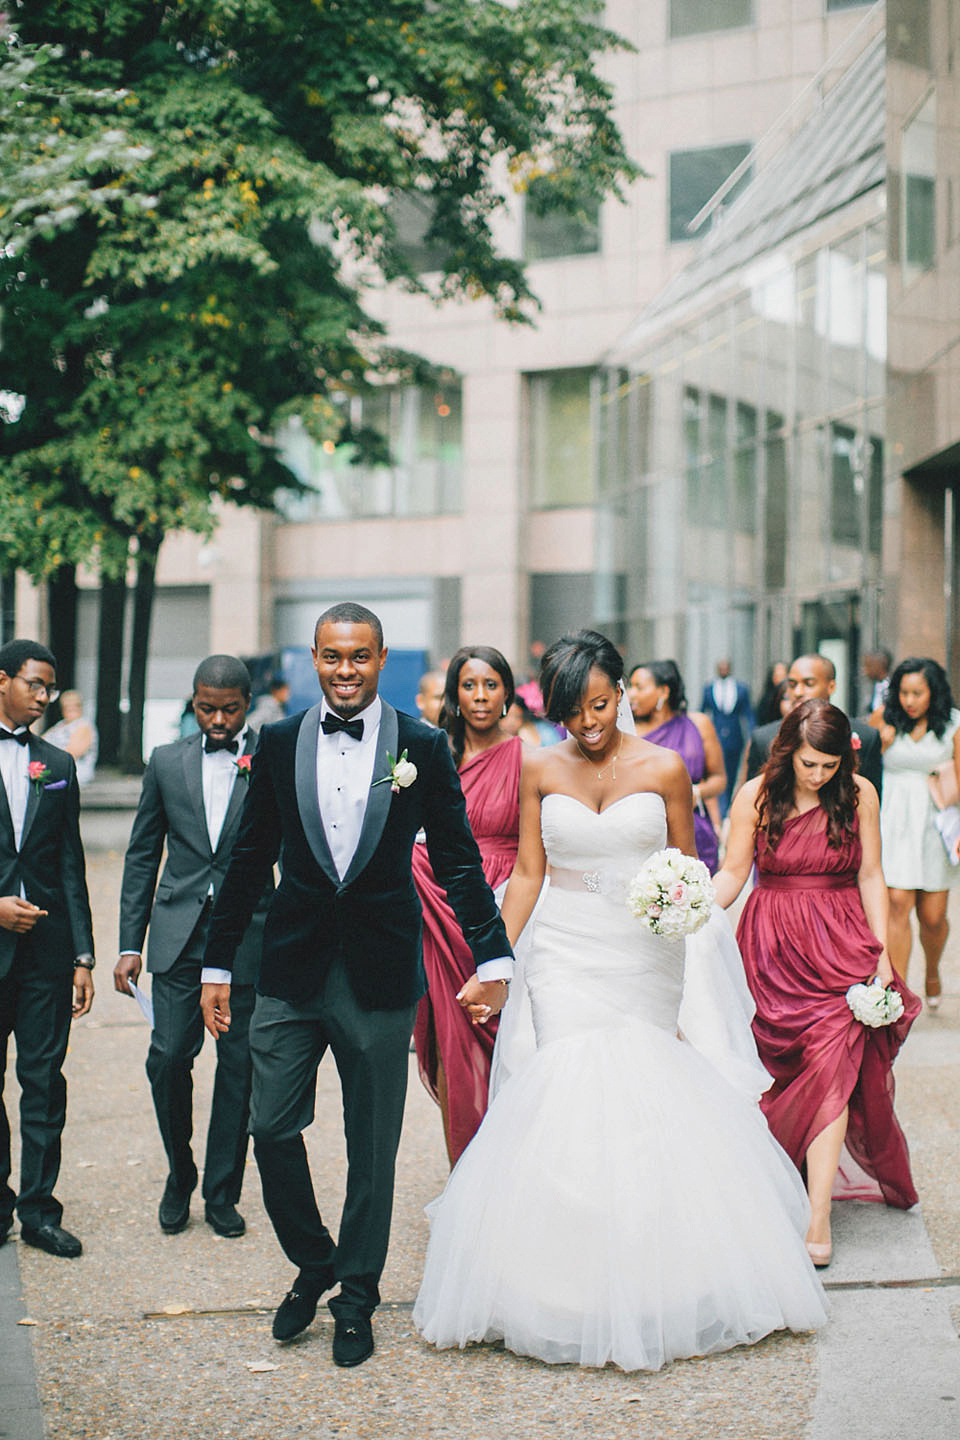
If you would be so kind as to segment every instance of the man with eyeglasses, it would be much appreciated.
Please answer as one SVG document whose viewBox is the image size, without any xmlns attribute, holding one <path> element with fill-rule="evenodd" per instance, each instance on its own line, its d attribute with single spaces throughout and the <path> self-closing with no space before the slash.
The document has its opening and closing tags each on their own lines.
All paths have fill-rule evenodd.
<svg viewBox="0 0 960 1440">
<path fill-rule="evenodd" d="M 61 1137 L 66 1117 L 66 1084 L 62 1072 L 72 1018 L 88 1013 L 93 1000 L 93 934 L 79 826 L 79 798 L 75 762 L 68 753 L 31 734 L 31 727 L 60 693 L 55 685 L 56 661 L 49 649 L 32 640 L 15 640 L 0 647 L 0 1244 L 5 1243 L 17 1210 L 21 1240 L 58 1257 L 74 1258 L 82 1253 L 81 1241 L 61 1227 L 62 1206 L 53 1193 L 60 1167 Z M 21 1090 L 21 1148 L 19 1193 L 11 1188 L 10 1128 L 2 1097 L 9 1035 L 16 1037 L 16 1071 Z"/>
</svg>

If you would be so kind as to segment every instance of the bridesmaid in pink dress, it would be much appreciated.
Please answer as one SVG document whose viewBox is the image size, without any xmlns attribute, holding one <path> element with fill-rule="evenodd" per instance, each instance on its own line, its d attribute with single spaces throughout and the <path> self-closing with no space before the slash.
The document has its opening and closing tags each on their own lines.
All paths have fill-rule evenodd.
<svg viewBox="0 0 960 1440">
<path fill-rule="evenodd" d="M 843 712 L 821 699 L 802 702 L 784 718 L 763 773 L 742 787 L 732 807 L 726 862 L 715 880 L 718 902 L 725 907 L 733 903 L 756 864 L 756 883 L 740 918 L 738 938 L 757 1012 L 753 1024 L 759 1055 L 775 1082 L 760 1101 L 772 1132 L 799 1168 L 804 1167 L 812 1214 L 806 1243 L 815 1266 L 825 1267 L 831 1260 L 830 1203 L 844 1146 L 865 1175 L 859 1195 L 905 1209 L 916 1203 L 906 1142 L 894 1112 L 893 1061 L 922 1005 L 894 972 L 887 950 L 887 894 L 880 863 L 879 807 L 875 788 L 856 773 L 850 726 Z M 904 1015 L 891 1025 L 871 1030 L 855 1019 L 845 999 L 848 987 L 876 976 L 897 988 L 904 1002 Z"/>
<path fill-rule="evenodd" d="M 450 1164 L 454 1165 L 479 1126 L 486 1109 L 492 1053 L 497 1031 L 496 1017 L 484 1025 L 475 1025 L 455 997 L 474 972 L 473 960 L 442 888 L 436 883 L 425 845 L 416 845 L 413 857 L 413 876 L 423 907 L 423 954 L 429 991 L 420 1002 L 414 1032 L 421 1079 L 440 1106 Z M 468 817 L 481 854 L 485 878 L 494 890 L 509 878 L 516 858 L 519 833 L 519 784 L 524 744 L 503 728 L 502 721 L 514 697 L 514 679 L 506 659 L 493 647 L 475 646 L 460 649 L 449 663 L 439 724 L 447 730 L 465 799 Z"/>
</svg>

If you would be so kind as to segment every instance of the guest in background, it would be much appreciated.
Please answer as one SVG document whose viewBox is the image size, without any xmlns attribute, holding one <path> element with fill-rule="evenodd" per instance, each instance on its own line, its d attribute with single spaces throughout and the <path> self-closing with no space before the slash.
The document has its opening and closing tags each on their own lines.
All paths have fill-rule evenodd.
<svg viewBox="0 0 960 1440">
<path fill-rule="evenodd" d="M 938 1008 L 941 994 L 939 963 L 948 935 L 947 907 L 948 891 L 960 876 L 960 867 L 951 866 L 934 820 L 936 812 L 928 783 L 929 772 L 946 765 L 953 766 L 953 777 L 960 783 L 960 712 L 955 707 L 946 673 L 939 663 L 927 657 L 911 657 L 899 663 L 892 675 L 882 718 L 881 741 L 883 746 L 884 786 L 881 820 L 883 843 L 883 868 L 890 899 L 889 939 L 891 959 L 899 975 L 905 979 L 912 945 L 910 911 L 916 910 L 920 940 L 926 962 L 925 991 L 929 1009 Z"/>
<path fill-rule="evenodd" d="M 704 687 L 701 709 L 713 722 L 722 750 L 727 781 L 724 792 L 718 797 L 721 818 L 725 817 L 729 807 L 741 757 L 748 736 L 754 725 L 754 715 L 747 686 L 732 676 L 730 660 L 721 658 L 716 665 L 717 679 Z"/>
<path fill-rule="evenodd" d="M 248 717 L 247 724 L 258 733 L 265 725 L 275 723 L 285 718 L 290 695 L 290 685 L 280 672 L 273 674 L 269 681 L 267 691 L 258 697 Z"/>
<path fill-rule="evenodd" d="M 694 833 L 698 856 L 713 874 L 717 870 L 719 815 L 716 808 L 719 796 L 725 792 L 727 784 L 723 753 L 713 722 L 704 714 L 687 715 L 687 703 L 682 678 L 674 660 L 644 662 L 631 672 L 627 692 L 637 736 L 674 751 L 683 759 L 692 783 L 694 812 Z"/>
<path fill-rule="evenodd" d="M 426 672 L 421 676 L 415 701 L 421 719 L 434 727 L 438 726 L 440 711 L 444 698 L 445 671 L 437 669 Z"/>
<path fill-rule="evenodd" d="M 423 908 L 423 956 L 429 990 L 420 1003 L 413 1032 L 422 1080 L 440 1106 L 449 1158 L 452 1166 L 476 1132 L 486 1110 L 491 1060 L 497 1029 L 496 1020 L 477 1026 L 456 998 L 476 965 L 443 889 L 434 875 L 425 843 L 416 845 L 413 854 L 413 876 Z M 467 646 L 455 653 L 447 669 L 440 723 L 447 733 L 464 795 L 469 823 L 479 848 L 485 878 L 493 890 L 508 879 L 516 857 L 519 833 L 519 785 L 524 743 L 505 728 L 505 718 L 515 696 L 511 668 L 500 652 L 488 646 Z"/>
<path fill-rule="evenodd" d="M 517 692 L 503 723 L 505 730 L 510 734 L 518 734 L 523 741 L 535 747 L 549 746 L 558 743 L 563 737 L 560 731 L 544 717 L 533 710 L 525 698 Z"/>
<path fill-rule="evenodd" d="M 755 707 L 755 723 L 758 727 L 781 719 L 780 703 L 787 674 L 787 664 L 782 661 L 777 661 L 769 667 L 765 679 L 763 689 Z"/>
<path fill-rule="evenodd" d="M 98 749 L 98 735 L 95 726 L 84 714 L 84 700 L 79 691 L 70 689 L 63 692 L 60 698 L 62 719 L 45 732 L 44 739 L 73 756 L 76 765 L 78 786 L 83 787 L 93 779 L 96 765 Z"/>
<path fill-rule="evenodd" d="M 872 714 L 883 709 L 887 699 L 890 683 L 890 672 L 893 662 L 893 657 L 889 651 L 881 648 L 867 653 L 863 659 L 862 669 L 868 688 L 865 707 L 868 714 Z"/>
</svg>

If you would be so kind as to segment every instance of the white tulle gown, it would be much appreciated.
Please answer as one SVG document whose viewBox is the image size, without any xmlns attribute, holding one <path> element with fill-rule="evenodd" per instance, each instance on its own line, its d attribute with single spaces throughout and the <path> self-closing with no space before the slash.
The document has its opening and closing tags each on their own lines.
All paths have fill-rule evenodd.
<svg viewBox="0 0 960 1440">
<path fill-rule="evenodd" d="M 431 1237 L 413 1321 L 426 1339 L 441 1348 L 498 1340 L 517 1353 L 550 1362 L 653 1370 L 676 1358 L 705 1354 L 756 1341 L 776 1329 L 810 1330 L 826 1320 L 824 1294 L 805 1250 L 808 1204 L 798 1173 L 771 1136 L 756 1105 L 677 1032 L 683 982 L 683 944 L 651 935 L 625 909 L 621 885 L 667 838 L 661 797 L 642 792 L 625 797 L 598 814 L 568 795 L 547 795 L 542 802 L 542 832 L 554 879 L 539 911 L 526 971 L 537 1049 L 496 1094 L 480 1129 L 454 1169 L 443 1195 L 429 1207 Z"/>
</svg>

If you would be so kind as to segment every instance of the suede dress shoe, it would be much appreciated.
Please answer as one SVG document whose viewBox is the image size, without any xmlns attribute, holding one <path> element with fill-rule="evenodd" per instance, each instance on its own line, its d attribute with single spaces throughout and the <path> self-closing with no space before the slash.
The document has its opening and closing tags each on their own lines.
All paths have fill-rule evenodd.
<svg viewBox="0 0 960 1440">
<path fill-rule="evenodd" d="M 304 1272 L 299 1274 L 295 1283 L 278 1308 L 273 1321 L 272 1332 L 274 1339 L 283 1344 L 297 1336 L 313 1322 L 321 1295 L 335 1283 L 332 1270 L 311 1274 Z"/>
<path fill-rule="evenodd" d="M 56 1224 L 49 1222 L 35 1228 L 21 1222 L 20 1239 L 29 1245 L 61 1258 L 76 1258 L 82 1254 L 82 1245 L 80 1240 Z"/>
<path fill-rule="evenodd" d="M 242 1236 L 245 1232 L 246 1227 L 244 1219 L 232 1204 L 214 1205 L 206 1204 L 205 1209 L 205 1221 L 219 1235 L 226 1238 L 236 1238 Z"/>
<path fill-rule="evenodd" d="M 371 1321 L 366 1315 L 347 1318 L 335 1318 L 335 1322 L 332 1355 L 335 1365 L 344 1368 L 359 1365 L 367 1359 L 374 1351 L 374 1344 Z"/>
<path fill-rule="evenodd" d="M 191 1190 L 184 1191 L 177 1186 L 172 1179 L 168 1177 L 158 1211 L 159 1227 L 167 1234 L 175 1234 L 181 1232 L 189 1222 Z"/>
</svg>

